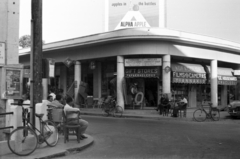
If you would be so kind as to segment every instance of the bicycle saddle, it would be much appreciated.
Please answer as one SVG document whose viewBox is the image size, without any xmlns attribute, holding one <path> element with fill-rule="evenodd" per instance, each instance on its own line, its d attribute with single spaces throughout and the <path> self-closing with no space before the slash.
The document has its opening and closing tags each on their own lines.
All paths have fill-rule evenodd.
<svg viewBox="0 0 240 159">
<path fill-rule="evenodd" d="M 35 114 L 36 117 L 41 118 L 45 115 L 43 114 Z"/>
</svg>

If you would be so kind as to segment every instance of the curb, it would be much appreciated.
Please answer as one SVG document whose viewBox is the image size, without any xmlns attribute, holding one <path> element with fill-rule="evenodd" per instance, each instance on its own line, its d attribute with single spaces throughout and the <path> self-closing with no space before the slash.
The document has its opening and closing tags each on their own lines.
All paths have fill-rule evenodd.
<svg viewBox="0 0 240 159">
<path fill-rule="evenodd" d="M 67 149 L 62 151 L 63 152 L 60 152 L 50 155 L 37 158 L 36 157 L 33 159 L 48 159 L 60 157 L 67 156 L 67 155 L 75 152 L 79 152 L 88 147 L 92 145 L 94 142 L 93 137 L 92 140 L 88 143 L 87 144 L 80 147 L 72 148 Z"/>
</svg>

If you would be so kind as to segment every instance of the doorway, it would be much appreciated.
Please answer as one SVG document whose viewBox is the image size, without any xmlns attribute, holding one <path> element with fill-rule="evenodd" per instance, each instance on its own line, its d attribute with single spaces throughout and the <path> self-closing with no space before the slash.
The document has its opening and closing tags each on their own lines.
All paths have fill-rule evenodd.
<svg viewBox="0 0 240 159">
<path fill-rule="evenodd" d="M 155 107 L 157 106 L 157 102 L 158 98 L 157 97 L 158 94 L 157 90 L 158 86 L 158 82 L 157 79 L 147 78 L 144 80 L 145 84 L 145 97 L 146 107 Z"/>
</svg>

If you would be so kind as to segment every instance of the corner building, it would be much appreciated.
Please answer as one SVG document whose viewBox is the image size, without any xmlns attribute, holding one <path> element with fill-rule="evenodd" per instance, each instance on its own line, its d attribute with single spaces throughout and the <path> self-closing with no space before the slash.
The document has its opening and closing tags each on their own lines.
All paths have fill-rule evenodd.
<svg viewBox="0 0 240 159">
<path fill-rule="evenodd" d="M 48 84 L 64 90 L 64 94 L 70 92 L 76 96 L 80 92 L 81 96 L 90 102 L 109 95 L 117 97 L 117 103 L 125 109 L 154 109 L 160 101 L 161 95 L 167 93 L 170 98 L 177 98 L 181 96 L 185 96 L 189 102 L 188 107 L 195 107 L 212 102 L 214 106 L 225 107 L 232 99 L 239 99 L 240 92 L 237 74 L 240 67 L 239 63 L 240 59 L 240 44 L 220 39 L 167 29 L 165 26 L 165 9 L 164 0 L 153 0 L 147 5 L 142 4 L 136 0 L 135 1 L 123 0 L 121 4 L 115 4 L 115 1 L 106 1 L 105 16 L 105 29 L 102 33 L 46 44 L 43 47 L 43 58 L 51 58 L 55 60 L 54 77 L 48 80 Z M 134 84 L 137 88 L 137 92 L 141 92 L 144 98 L 139 97 L 142 102 L 140 105 L 134 106 L 132 104 L 133 97 L 131 88 Z M 19 51 L 19 61 L 25 65 L 29 65 L 30 49 L 24 49 Z M 70 67 L 66 67 L 64 63 L 68 59 L 75 61 Z M 82 93 L 78 90 L 84 90 Z"/>
</svg>

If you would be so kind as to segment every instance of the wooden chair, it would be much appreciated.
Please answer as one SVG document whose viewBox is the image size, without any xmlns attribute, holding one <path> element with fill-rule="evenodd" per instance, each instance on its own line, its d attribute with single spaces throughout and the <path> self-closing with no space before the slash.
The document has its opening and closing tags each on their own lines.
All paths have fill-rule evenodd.
<svg viewBox="0 0 240 159">
<path fill-rule="evenodd" d="M 69 112 L 71 111 L 66 112 L 66 115 L 63 109 L 62 113 L 63 115 L 63 123 L 64 139 L 64 143 L 66 143 L 66 141 L 69 141 L 69 135 L 76 135 L 77 137 L 78 144 L 80 141 L 80 134 L 79 132 L 81 127 L 79 121 L 80 112 Z M 75 118 L 67 118 L 68 115 L 73 113 L 77 113 L 77 117 Z M 70 122 L 74 120 L 78 121 L 74 124 L 73 124 Z"/>
<path fill-rule="evenodd" d="M 187 111 L 187 105 L 189 104 L 185 104 L 181 106 L 181 109 L 180 107 L 178 114 L 179 112 L 179 117 L 186 117 Z"/>
</svg>

